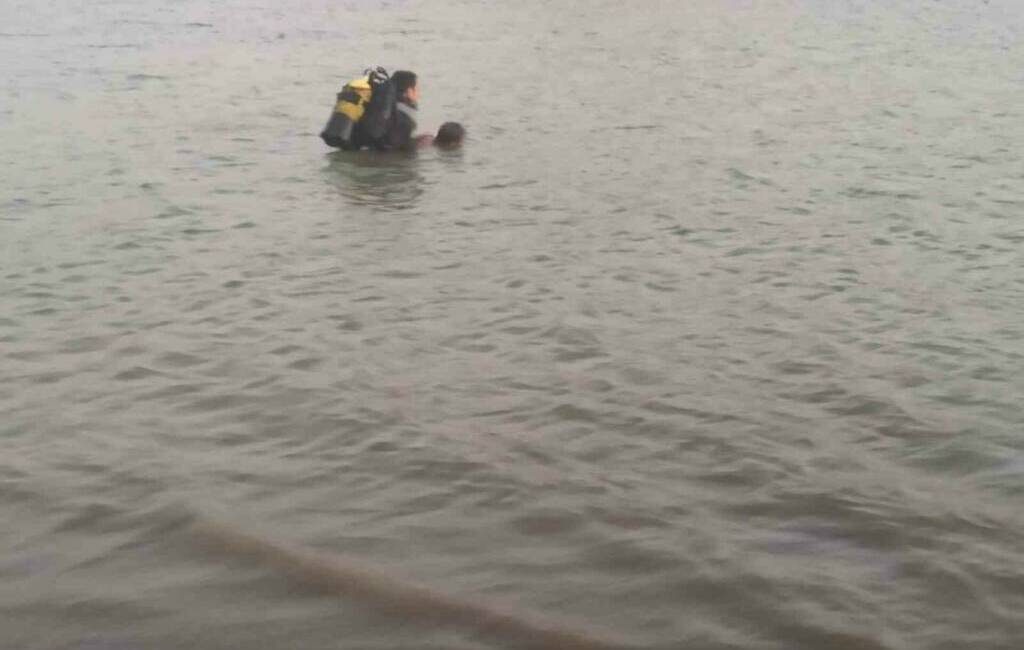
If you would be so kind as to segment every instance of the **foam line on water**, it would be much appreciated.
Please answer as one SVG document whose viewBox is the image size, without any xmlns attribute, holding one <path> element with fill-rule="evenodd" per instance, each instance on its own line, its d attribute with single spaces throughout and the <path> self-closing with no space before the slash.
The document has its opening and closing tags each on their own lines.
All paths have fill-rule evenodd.
<svg viewBox="0 0 1024 650">
<path fill-rule="evenodd" d="M 329 555 L 286 545 L 248 533 L 228 525 L 199 517 L 192 523 L 191 530 L 205 545 L 222 554 L 254 560 L 280 571 L 311 587 L 405 619 L 460 628 L 477 634 L 504 647 L 538 650 L 623 650 L 628 646 L 601 639 L 588 632 L 572 630 L 500 610 L 496 607 L 460 599 L 423 586 L 404 581 L 338 556 Z"/>
</svg>

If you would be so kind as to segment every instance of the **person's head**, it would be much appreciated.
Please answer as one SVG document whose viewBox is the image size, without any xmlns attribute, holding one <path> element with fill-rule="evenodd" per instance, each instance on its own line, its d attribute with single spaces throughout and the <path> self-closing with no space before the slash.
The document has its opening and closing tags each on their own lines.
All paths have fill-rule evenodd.
<svg viewBox="0 0 1024 650">
<path fill-rule="evenodd" d="M 408 100 L 414 102 L 418 101 L 418 82 L 417 75 L 413 72 L 405 70 L 397 70 L 391 76 L 391 80 L 395 87 L 398 98 L 404 100 Z"/>
<path fill-rule="evenodd" d="M 460 123 L 454 122 L 446 122 L 440 127 L 434 140 L 434 144 L 439 147 L 446 148 L 456 148 L 462 145 L 466 133 L 465 129 Z"/>
</svg>

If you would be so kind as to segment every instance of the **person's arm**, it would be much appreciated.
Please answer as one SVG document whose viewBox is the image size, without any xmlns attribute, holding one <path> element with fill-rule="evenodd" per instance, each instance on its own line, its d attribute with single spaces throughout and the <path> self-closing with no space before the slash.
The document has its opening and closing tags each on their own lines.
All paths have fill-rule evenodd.
<svg viewBox="0 0 1024 650">
<path fill-rule="evenodd" d="M 416 127 L 416 122 L 413 117 L 402 110 L 397 110 L 395 129 L 394 147 L 396 150 L 409 151 L 415 150 L 417 145 L 414 135 L 414 131 Z"/>
<path fill-rule="evenodd" d="M 411 151 L 416 149 L 416 141 L 414 137 L 414 132 L 416 128 L 416 109 L 399 102 L 396 106 L 391 118 L 389 128 L 379 144 L 381 149 L 393 151 Z"/>
</svg>

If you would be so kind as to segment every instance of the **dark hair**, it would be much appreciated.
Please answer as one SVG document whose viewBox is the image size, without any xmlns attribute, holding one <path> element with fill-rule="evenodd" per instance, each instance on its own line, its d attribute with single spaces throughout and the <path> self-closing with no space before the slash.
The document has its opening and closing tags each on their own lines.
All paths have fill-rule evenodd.
<svg viewBox="0 0 1024 650">
<path fill-rule="evenodd" d="M 465 137 L 466 131 L 464 127 L 459 123 L 455 122 L 445 122 L 439 129 L 434 141 L 435 145 L 443 147 L 454 147 L 460 145 Z"/>
<path fill-rule="evenodd" d="M 395 87 L 398 97 L 402 97 L 408 89 L 413 88 L 417 85 L 417 75 L 413 72 L 405 70 L 398 70 L 393 73 L 390 78 Z"/>
</svg>

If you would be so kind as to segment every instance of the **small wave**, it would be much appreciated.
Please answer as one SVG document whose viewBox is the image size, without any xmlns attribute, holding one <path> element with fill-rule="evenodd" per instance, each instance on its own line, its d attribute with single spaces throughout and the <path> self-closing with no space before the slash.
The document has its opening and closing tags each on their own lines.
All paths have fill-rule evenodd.
<svg viewBox="0 0 1024 650">
<path fill-rule="evenodd" d="M 623 130 L 627 131 L 642 130 L 655 130 L 663 128 L 663 127 L 659 125 L 647 124 L 642 124 L 640 125 L 625 125 L 613 127 L 612 126 L 613 130 Z"/>
<path fill-rule="evenodd" d="M 144 380 L 149 378 L 162 376 L 162 373 L 142 366 L 136 366 L 122 371 L 114 375 L 113 379 L 116 381 L 135 381 Z"/>
<path fill-rule="evenodd" d="M 169 79 L 169 77 L 162 75 L 158 75 L 142 73 L 137 73 L 135 74 L 130 74 L 126 76 L 126 80 L 131 81 L 163 80 Z"/>
</svg>

